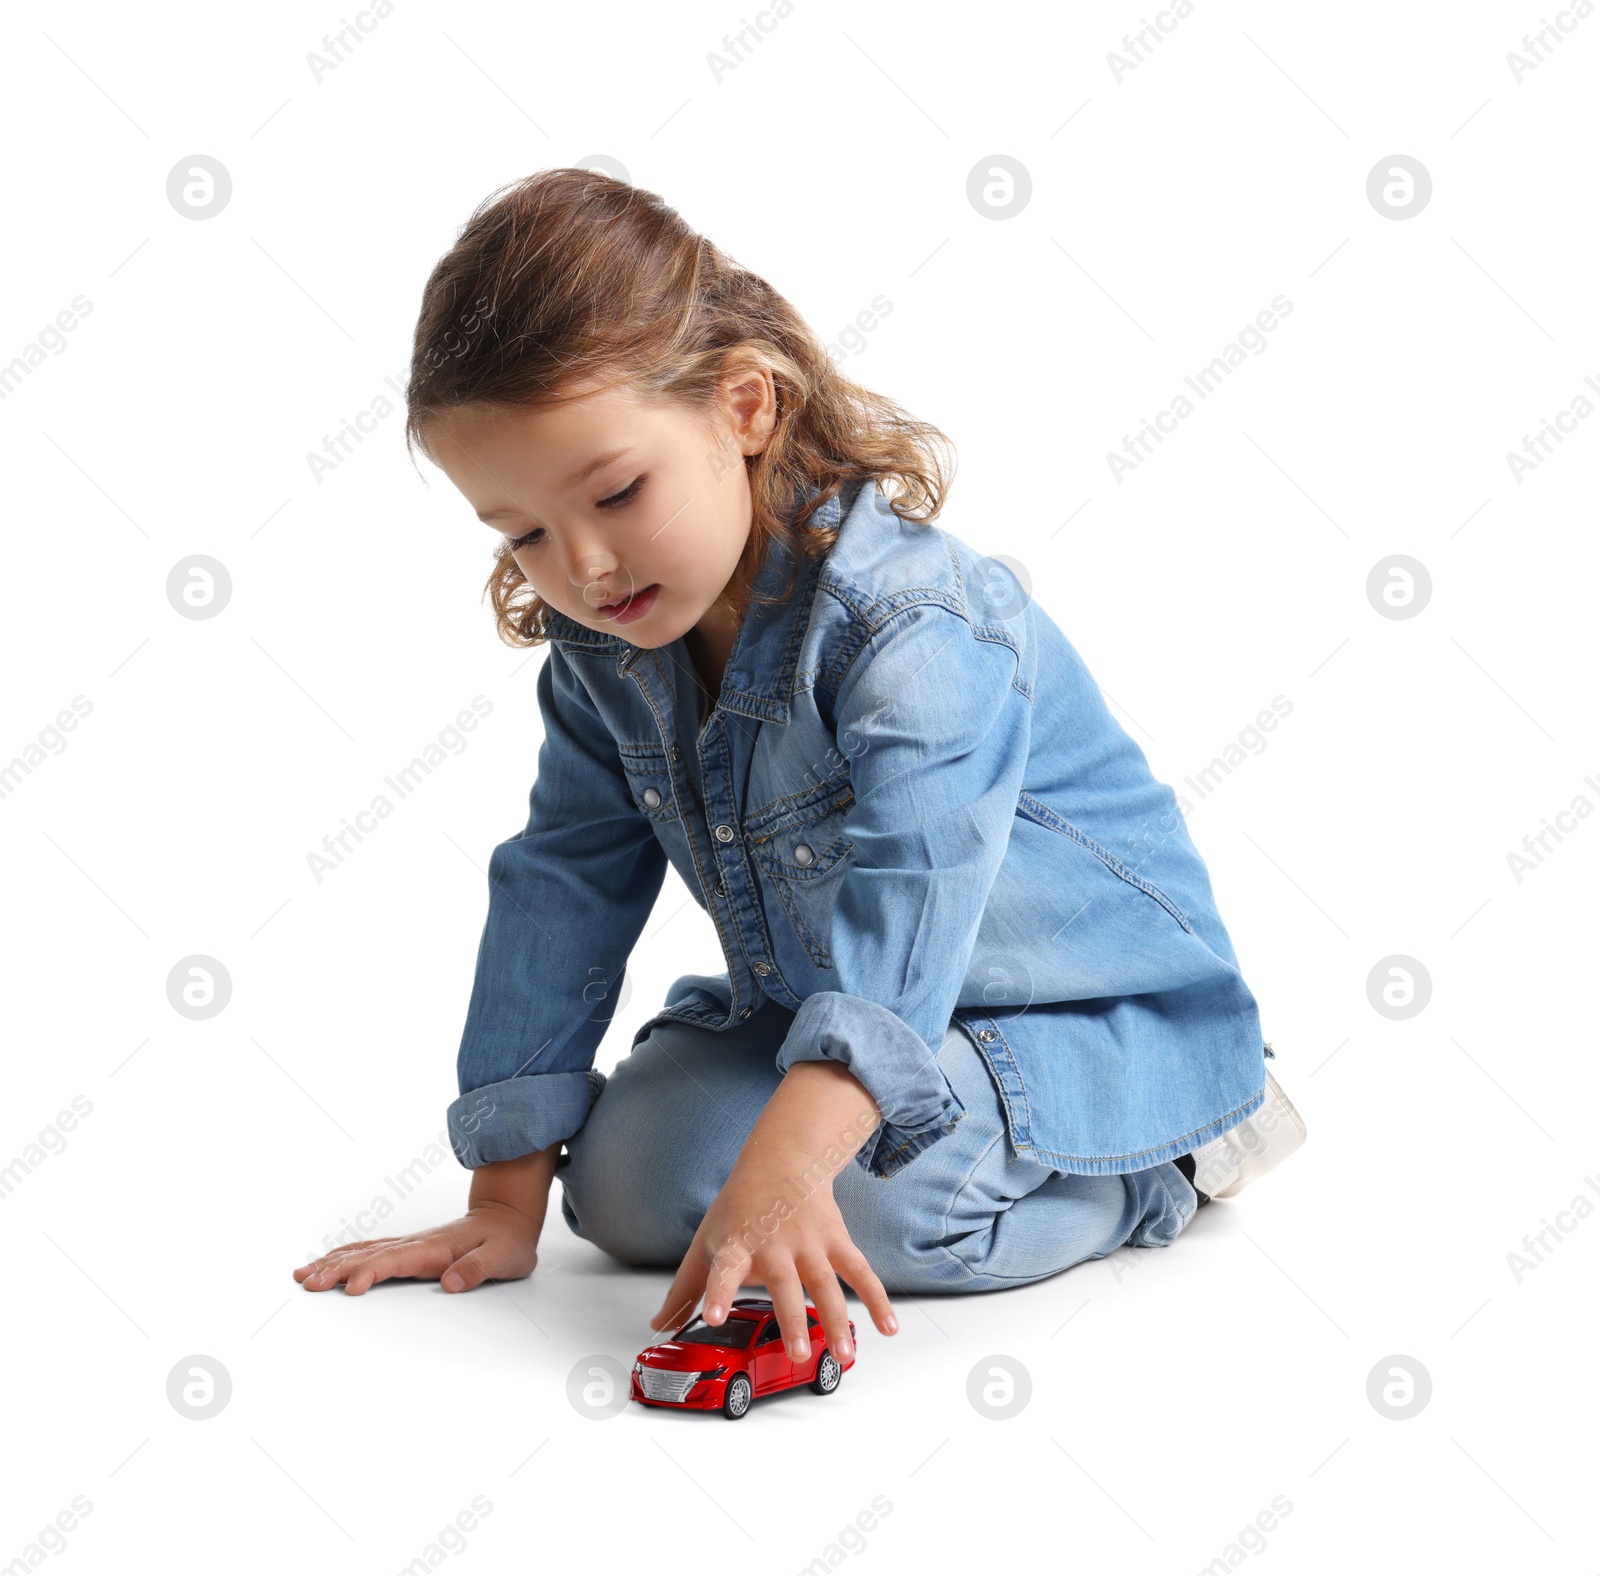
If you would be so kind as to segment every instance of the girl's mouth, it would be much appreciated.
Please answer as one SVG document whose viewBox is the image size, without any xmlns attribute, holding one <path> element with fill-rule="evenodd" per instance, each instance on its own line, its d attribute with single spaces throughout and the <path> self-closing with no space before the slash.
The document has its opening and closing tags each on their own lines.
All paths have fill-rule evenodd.
<svg viewBox="0 0 1600 1576">
<path fill-rule="evenodd" d="M 621 624 L 630 623 L 644 616 L 650 611 L 660 589 L 659 584 L 654 583 L 619 601 L 597 605 L 595 611 L 613 622 Z"/>
</svg>

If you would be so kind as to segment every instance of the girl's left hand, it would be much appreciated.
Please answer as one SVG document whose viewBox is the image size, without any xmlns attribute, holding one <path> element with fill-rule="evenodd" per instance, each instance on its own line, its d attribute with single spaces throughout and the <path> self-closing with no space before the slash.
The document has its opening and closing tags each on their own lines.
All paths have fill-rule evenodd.
<svg viewBox="0 0 1600 1576">
<path fill-rule="evenodd" d="M 703 1318 L 712 1325 L 725 1322 L 738 1287 L 755 1281 L 767 1286 L 790 1360 L 805 1361 L 812 1355 L 806 1316 L 807 1299 L 815 1305 L 828 1345 L 843 1362 L 854 1356 L 847 1307 L 836 1277 L 842 1277 L 863 1301 L 880 1333 L 892 1335 L 899 1328 L 885 1289 L 849 1235 L 832 1194 L 832 1177 L 804 1148 L 766 1145 L 742 1155 L 702 1221 L 662 1305 L 650 1322 L 655 1330 L 682 1328 L 703 1292 Z"/>
</svg>

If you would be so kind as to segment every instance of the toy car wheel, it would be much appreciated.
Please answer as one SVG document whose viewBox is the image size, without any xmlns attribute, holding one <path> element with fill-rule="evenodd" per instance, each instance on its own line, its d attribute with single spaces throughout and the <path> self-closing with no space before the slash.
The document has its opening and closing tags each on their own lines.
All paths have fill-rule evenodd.
<svg viewBox="0 0 1600 1576">
<path fill-rule="evenodd" d="M 748 1377 L 742 1374 L 737 1374 L 728 1382 L 722 1408 L 725 1416 L 735 1420 L 744 1416 L 749 1409 L 752 1397 L 752 1389 Z"/>
<path fill-rule="evenodd" d="M 822 1395 L 830 1394 L 838 1388 L 842 1375 L 842 1370 L 832 1351 L 824 1349 L 818 1361 L 817 1369 L 809 1387 L 815 1393 Z"/>
</svg>

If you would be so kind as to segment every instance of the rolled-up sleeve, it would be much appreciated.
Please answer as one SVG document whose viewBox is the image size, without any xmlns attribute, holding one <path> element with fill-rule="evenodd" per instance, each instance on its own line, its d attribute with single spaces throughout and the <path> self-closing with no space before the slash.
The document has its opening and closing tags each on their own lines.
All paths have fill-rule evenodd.
<svg viewBox="0 0 1600 1576">
<path fill-rule="evenodd" d="M 989 894 L 1006 851 L 1027 761 L 1032 705 L 1016 646 L 977 632 L 962 614 L 931 602 L 902 611 L 879 628 L 853 663 L 834 709 L 838 747 L 849 759 L 853 800 L 841 831 L 854 853 L 835 899 L 829 942 L 837 985 L 805 997 L 790 1026 L 776 1063 L 785 1073 L 798 1060 L 834 1059 L 848 1066 L 877 1104 L 883 1122 L 854 1157 L 871 1175 L 889 1177 L 954 1128 L 966 1112 L 936 1060 L 954 1012 Z M 1031 613 L 1025 608 L 1007 625 L 1018 642 L 1026 638 Z"/>
<path fill-rule="evenodd" d="M 525 829 L 494 849 L 489 862 L 489 903 L 457 1065 L 459 1096 L 447 1109 L 448 1128 L 457 1158 L 470 1169 L 545 1149 L 580 1130 L 606 1079 L 592 1068 L 595 1051 L 609 1024 L 623 969 L 663 884 L 667 856 L 635 802 L 614 741 L 561 647 L 553 645 L 536 681 L 544 731 Z"/>
</svg>

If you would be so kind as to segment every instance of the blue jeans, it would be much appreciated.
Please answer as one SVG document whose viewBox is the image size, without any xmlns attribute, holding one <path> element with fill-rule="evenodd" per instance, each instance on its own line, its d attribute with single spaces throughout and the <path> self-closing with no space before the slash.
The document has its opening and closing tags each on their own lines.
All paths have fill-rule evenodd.
<svg viewBox="0 0 1600 1576">
<path fill-rule="evenodd" d="M 1172 1161 L 1128 1174 L 1072 1175 L 1011 1153 L 1002 1108 L 986 1066 L 964 1033 L 952 1027 L 937 1060 L 968 1113 L 947 1136 L 887 1179 L 849 1162 L 833 1181 L 834 1196 L 847 1230 L 891 1295 L 991 1290 L 1036 1281 L 1125 1246 L 1163 1246 L 1173 1241 L 1196 1212 L 1196 1192 Z M 563 1184 L 562 1214 L 573 1231 L 627 1265 L 677 1267 L 756 1121 L 782 1079 L 774 1061 L 794 1014 L 769 998 L 749 1021 L 718 1032 L 671 1020 L 658 1025 L 613 1071 L 556 1174 Z"/>
</svg>

